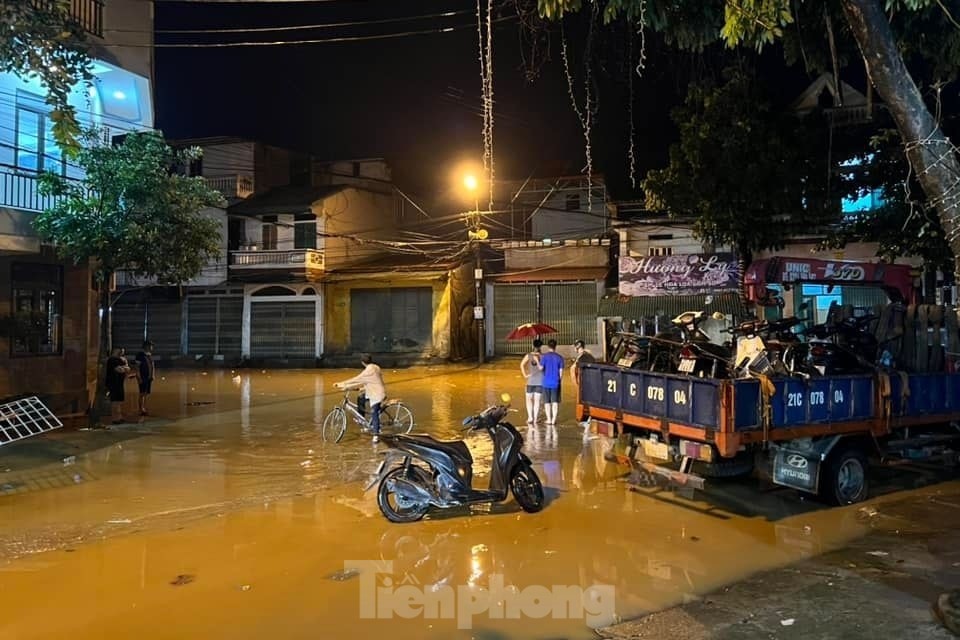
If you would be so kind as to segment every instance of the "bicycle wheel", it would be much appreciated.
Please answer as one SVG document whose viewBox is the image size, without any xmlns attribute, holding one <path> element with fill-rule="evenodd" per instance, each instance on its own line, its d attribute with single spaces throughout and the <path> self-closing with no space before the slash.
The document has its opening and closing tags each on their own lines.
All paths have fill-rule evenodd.
<svg viewBox="0 0 960 640">
<path fill-rule="evenodd" d="M 347 424 L 346 415 L 344 411 L 341 407 L 337 406 L 328 413 L 323 422 L 322 433 L 324 441 L 327 441 L 336 443 L 340 441 L 345 433 Z"/>
<path fill-rule="evenodd" d="M 386 406 L 382 411 L 380 416 L 381 432 L 387 434 L 404 434 L 409 433 L 412 429 L 414 420 L 411 410 L 406 406 L 400 403 Z"/>
</svg>

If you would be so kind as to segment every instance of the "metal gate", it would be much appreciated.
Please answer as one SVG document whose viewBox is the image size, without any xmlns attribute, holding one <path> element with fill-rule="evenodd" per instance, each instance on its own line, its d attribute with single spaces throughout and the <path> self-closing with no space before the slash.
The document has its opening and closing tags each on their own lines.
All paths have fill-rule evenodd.
<svg viewBox="0 0 960 640">
<path fill-rule="evenodd" d="M 60 420 L 36 397 L 34 396 L 0 404 L 0 445 L 6 444 L 55 429 L 63 426 Z"/>
<path fill-rule="evenodd" d="M 124 348 L 129 356 L 140 351 L 145 337 L 154 343 L 154 354 L 161 356 L 177 355 L 181 353 L 181 303 L 164 301 L 148 301 L 129 304 L 116 304 L 112 310 L 112 328 L 113 346 Z"/>
<path fill-rule="evenodd" d="M 196 297 L 187 298 L 187 352 L 192 355 L 222 355 L 228 357 L 239 357 L 241 353 L 241 341 L 243 300 L 242 296 L 223 297 Z"/>
<path fill-rule="evenodd" d="M 316 332 L 315 301 L 290 302 L 264 302 L 254 301 L 251 306 L 251 320 L 250 335 L 251 357 L 256 358 L 306 359 L 316 357 Z"/>
<path fill-rule="evenodd" d="M 422 352 L 431 349 L 433 325 L 432 298 L 433 292 L 431 287 L 407 287 L 388 289 L 351 289 L 351 349 L 355 351 L 382 352 Z"/>
<path fill-rule="evenodd" d="M 558 333 L 549 335 L 544 339 L 555 339 L 560 345 L 571 345 L 575 339 L 583 339 L 589 344 L 597 344 L 598 291 L 596 282 L 573 282 L 569 283 L 513 284 L 494 284 L 494 318 L 493 329 L 495 334 L 494 347 L 496 355 L 522 355 L 530 349 L 530 341 L 506 341 L 506 335 L 516 326 L 529 322 L 544 322 L 557 329 Z"/>
</svg>

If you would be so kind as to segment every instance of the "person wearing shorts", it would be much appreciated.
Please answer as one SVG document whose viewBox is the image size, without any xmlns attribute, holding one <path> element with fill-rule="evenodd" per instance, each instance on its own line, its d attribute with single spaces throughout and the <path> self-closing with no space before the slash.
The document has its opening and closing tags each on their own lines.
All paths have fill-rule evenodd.
<svg viewBox="0 0 960 640">
<path fill-rule="evenodd" d="M 520 368 L 525 380 L 525 388 L 526 408 L 528 417 L 527 424 L 532 425 L 537 422 L 541 408 L 543 372 L 539 365 L 541 353 L 542 343 L 541 339 L 533 339 L 533 350 L 525 355 L 520 364 Z"/>
<path fill-rule="evenodd" d="M 542 354 L 540 367 L 543 372 L 543 399 L 547 425 L 551 426 L 556 424 L 557 417 L 561 395 L 561 384 L 565 359 L 556 352 L 557 341 L 552 339 L 547 342 L 546 351 Z"/>
<path fill-rule="evenodd" d="M 155 368 L 152 351 L 155 345 L 147 339 L 142 345 L 143 349 L 137 356 L 138 370 L 138 377 L 139 392 L 138 399 L 140 416 L 148 416 L 146 404 L 147 400 L 152 390 L 152 385 L 155 375 Z"/>
</svg>

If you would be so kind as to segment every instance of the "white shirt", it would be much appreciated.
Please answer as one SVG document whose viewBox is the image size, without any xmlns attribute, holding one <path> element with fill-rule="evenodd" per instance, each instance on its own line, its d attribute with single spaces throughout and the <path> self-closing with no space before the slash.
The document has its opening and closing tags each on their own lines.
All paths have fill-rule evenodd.
<svg viewBox="0 0 960 640">
<path fill-rule="evenodd" d="M 354 377 L 338 384 L 345 388 L 364 387 L 364 392 L 368 401 L 372 405 L 382 402 L 385 398 L 386 393 L 381 370 L 379 366 L 373 363 L 369 363 L 361 373 Z"/>
</svg>

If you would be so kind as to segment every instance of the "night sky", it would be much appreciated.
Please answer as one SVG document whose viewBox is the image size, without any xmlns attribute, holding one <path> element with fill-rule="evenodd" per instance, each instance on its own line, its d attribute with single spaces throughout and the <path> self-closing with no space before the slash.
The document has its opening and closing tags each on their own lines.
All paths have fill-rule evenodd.
<svg viewBox="0 0 960 640">
<path fill-rule="evenodd" d="M 454 25 L 468 26 L 460 31 L 358 42 L 212 49 L 157 48 L 156 64 L 157 125 L 168 138 L 221 135 L 245 137 L 314 154 L 321 159 L 384 157 L 391 163 L 399 187 L 421 192 L 443 188 L 451 165 L 466 158 L 480 162 L 482 155 L 481 93 L 475 6 L 470 0 L 336 0 L 312 3 L 204 4 L 157 0 L 156 30 L 284 26 L 391 18 L 461 10 L 467 13 L 451 17 L 333 29 L 258 34 L 156 34 L 157 43 L 308 39 L 429 29 Z M 559 30 L 552 28 L 550 57 L 532 84 L 524 78 L 519 22 L 511 20 L 494 27 L 495 160 L 498 178 L 580 173 L 585 165 L 583 133 L 569 100 L 561 59 Z M 635 110 L 638 180 L 647 169 L 661 166 L 674 133 L 668 111 L 683 94 L 682 57 L 650 43 L 645 76 L 635 79 Z M 611 47 L 624 40 L 607 39 L 599 58 L 605 68 L 595 69 L 600 97 L 594 141 L 594 171 L 605 174 L 614 197 L 632 197 L 628 179 L 626 71 L 617 67 Z M 568 24 L 568 41 L 581 105 L 584 91 L 582 61 L 586 33 L 582 19 Z M 516 15 L 515 10 L 504 8 L 500 15 Z"/>
</svg>

